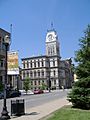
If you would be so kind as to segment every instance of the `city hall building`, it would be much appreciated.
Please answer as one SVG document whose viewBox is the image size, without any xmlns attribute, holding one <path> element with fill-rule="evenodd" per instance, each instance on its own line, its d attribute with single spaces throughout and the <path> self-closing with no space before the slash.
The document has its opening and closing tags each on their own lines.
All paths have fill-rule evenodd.
<svg viewBox="0 0 90 120">
<path fill-rule="evenodd" d="M 30 57 L 26 58 L 22 58 L 21 61 L 22 59 L 22 87 L 23 89 L 23 84 L 24 80 L 28 78 L 29 80 L 30 78 L 31 88 L 32 89 L 40 89 L 43 84 L 46 85 L 46 89 L 48 89 L 49 80 L 51 85 L 51 89 L 58 89 L 62 88 L 63 85 L 66 88 L 70 88 L 72 86 L 73 78 L 73 73 L 71 69 L 72 62 L 71 59 L 61 60 L 60 51 L 58 35 L 55 29 L 50 29 L 52 30 L 48 30 L 46 36 L 46 55 Z"/>
</svg>

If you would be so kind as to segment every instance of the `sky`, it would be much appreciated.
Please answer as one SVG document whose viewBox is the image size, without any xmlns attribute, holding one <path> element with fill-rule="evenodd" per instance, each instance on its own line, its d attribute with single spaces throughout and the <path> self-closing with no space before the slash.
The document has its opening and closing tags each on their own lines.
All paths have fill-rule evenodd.
<svg viewBox="0 0 90 120">
<path fill-rule="evenodd" d="M 51 29 L 51 23 L 53 23 L 53 26 L 54 28 L 57 32 L 59 38 L 60 48 L 60 57 L 61 55 L 62 59 L 73 58 L 75 57 L 75 50 L 76 52 L 79 48 L 79 39 L 84 36 L 84 32 L 87 27 L 88 24 L 90 24 L 90 0 L 0 0 L 0 27 L 9 32 L 11 32 L 10 27 L 11 23 L 12 25 L 12 39 L 10 47 L 10 50 L 18 51 L 19 57 L 19 64 L 21 64 L 21 58 L 24 58 L 34 56 L 45 55 L 46 53 L 45 41 L 46 37 L 47 31 Z"/>
</svg>

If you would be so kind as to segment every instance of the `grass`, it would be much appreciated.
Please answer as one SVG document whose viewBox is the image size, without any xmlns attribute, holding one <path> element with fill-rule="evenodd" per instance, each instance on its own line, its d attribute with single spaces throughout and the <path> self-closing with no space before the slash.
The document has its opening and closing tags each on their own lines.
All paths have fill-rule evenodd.
<svg viewBox="0 0 90 120">
<path fill-rule="evenodd" d="M 41 120 L 90 120 L 90 110 L 84 110 L 72 108 L 71 106 L 66 106 L 54 112 L 45 118 Z"/>
</svg>

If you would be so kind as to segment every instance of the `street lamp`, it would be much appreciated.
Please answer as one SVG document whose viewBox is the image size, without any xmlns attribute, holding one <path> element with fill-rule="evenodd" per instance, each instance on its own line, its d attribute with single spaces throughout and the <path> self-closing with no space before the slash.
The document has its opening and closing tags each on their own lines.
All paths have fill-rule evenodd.
<svg viewBox="0 0 90 120">
<path fill-rule="evenodd" d="M 50 93 L 51 91 L 51 81 L 49 77 L 48 82 L 48 89 Z"/>
<path fill-rule="evenodd" d="M 7 34 L 4 38 L 5 52 L 5 74 L 4 87 L 4 93 L 3 106 L 3 111 L 2 109 L 0 120 L 5 120 L 10 119 L 10 115 L 9 117 L 6 104 L 6 99 L 7 85 L 7 52 L 9 49 L 10 42 L 10 38 Z"/>
<path fill-rule="evenodd" d="M 50 73 L 50 62 L 49 60 L 49 64 L 48 75 L 48 89 L 50 93 L 51 91 L 51 86 Z"/>
</svg>

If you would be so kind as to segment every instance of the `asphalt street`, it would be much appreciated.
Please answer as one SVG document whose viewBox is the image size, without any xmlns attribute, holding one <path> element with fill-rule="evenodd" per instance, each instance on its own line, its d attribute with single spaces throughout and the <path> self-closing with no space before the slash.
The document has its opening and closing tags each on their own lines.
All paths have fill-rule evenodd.
<svg viewBox="0 0 90 120">
<path fill-rule="evenodd" d="M 22 99 L 24 99 L 25 103 L 25 111 L 33 107 L 35 107 L 49 102 L 52 101 L 62 98 L 67 96 L 68 90 L 63 90 L 65 91 L 61 90 L 57 90 L 53 91 L 49 92 L 51 93 L 47 93 L 35 95 L 25 95 L 20 97 L 12 98 L 7 99 L 7 109 L 10 115 L 11 113 L 11 100 Z M 1 113 L 1 112 L 3 108 L 3 100 L 0 100 L 0 115 Z"/>
</svg>

